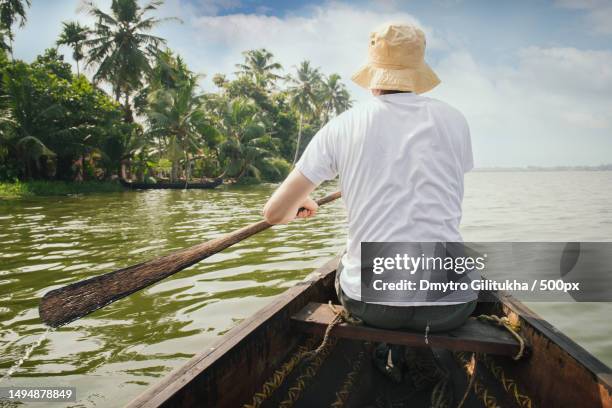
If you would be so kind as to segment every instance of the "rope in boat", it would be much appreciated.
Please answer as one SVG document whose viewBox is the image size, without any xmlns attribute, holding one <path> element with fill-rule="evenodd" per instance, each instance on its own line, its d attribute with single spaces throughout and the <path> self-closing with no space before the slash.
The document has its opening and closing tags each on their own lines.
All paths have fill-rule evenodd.
<svg viewBox="0 0 612 408">
<path fill-rule="evenodd" d="M 512 358 L 515 360 L 519 360 L 523 356 L 525 349 L 525 340 L 517 333 L 520 329 L 520 325 L 518 323 L 514 324 L 509 320 L 507 316 L 499 317 L 495 315 L 479 315 L 477 319 L 494 323 L 499 326 L 503 327 L 512 334 L 519 343 L 519 350 L 517 354 Z"/>
<path fill-rule="evenodd" d="M 310 381 L 316 374 L 323 363 L 337 343 L 337 339 L 329 337 L 329 334 L 333 328 L 342 321 L 337 315 L 327 329 L 324 338 L 318 348 L 310 352 L 309 353 L 308 357 L 312 359 L 302 374 L 294 381 L 294 385 L 289 388 L 287 398 L 280 403 L 278 407 L 285 408 L 290 408 L 299 398 Z"/>
<path fill-rule="evenodd" d="M 263 385 L 261 391 L 254 394 L 251 404 L 245 404 L 243 408 L 259 408 L 265 400 L 271 397 L 276 390 L 283 384 L 286 378 L 293 370 L 306 356 L 310 354 L 311 350 L 315 343 L 314 338 L 309 338 L 305 345 L 299 347 L 296 353 L 278 369 L 271 376 Z"/>
<path fill-rule="evenodd" d="M 312 378 L 315 376 L 322 364 L 328 356 L 330 352 L 336 344 L 337 340 L 335 338 L 328 341 L 328 346 L 324 349 L 315 357 L 314 357 L 309 366 L 305 369 L 304 373 L 297 378 L 294 383 L 294 386 L 290 387 L 288 393 L 288 397 L 279 404 L 279 407 L 284 408 L 290 408 L 300 397 Z"/>
<path fill-rule="evenodd" d="M 502 385 L 506 392 L 512 395 L 518 405 L 523 408 L 533 408 L 534 405 L 529 396 L 520 391 L 517 381 L 507 376 L 504 371 L 502 366 L 498 365 L 493 359 L 486 355 L 482 355 L 481 360 L 482 362 L 493 375 Z"/>
<path fill-rule="evenodd" d="M 432 391 L 431 400 L 431 408 L 446 408 L 450 406 L 450 402 L 448 398 L 449 392 L 449 374 L 445 373 L 441 378 L 435 385 Z"/>
<path fill-rule="evenodd" d="M 468 364 L 467 369 L 469 376 L 470 376 L 467 387 L 461 400 L 457 407 L 458 408 L 462 408 L 467 399 L 470 391 L 474 385 L 474 383 L 476 376 L 477 364 L 476 357 L 476 353 L 472 353 L 471 359 Z M 463 367 L 466 368 L 466 366 Z"/>
<path fill-rule="evenodd" d="M 329 301 L 329 307 L 334 313 L 334 317 L 326 329 L 322 341 L 316 349 L 309 350 L 314 342 L 313 338 L 305 345 L 300 347 L 294 355 L 264 383 L 261 392 L 255 393 L 251 404 L 245 404 L 243 408 L 258 408 L 285 382 L 287 378 L 299 363 L 306 359 L 311 359 L 310 364 L 289 389 L 288 398 L 282 401 L 279 406 L 283 408 L 288 408 L 293 406 L 336 344 L 337 340 L 331 337 L 331 332 L 335 327 L 343 322 L 354 324 L 361 324 L 362 320 L 354 318 L 344 309 L 338 309 Z M 477 357 L 476 353 L 472 353 L 471 358 L 467 359 L 466 352 L 454 353 L 455 357 L 464 368 L 469 377 L 468 386 L 457 408 L 462 408 L 472 388 L 476 396 L 481 399 L 486 408 L 495 408 L 499 407 L 496 399 L 476 377 Z M 495 364 L 493 360 L 485 355 L 479 357 L 492 374 L 502 385 L 506 392 L 512 394 L 519 406 L 523 408 L 533 408 L 533 403 L 528 396 L 520 392 L 516 381 L 506 376 L 501 366 Z M 477 319 L 493 323 L 508 330 L 519 343 L 519 351 L 512 359 L 517 360 L 524 356 L 525 346 L 525 340 L 517 333 L 521 326 L 511 323 L 507 316 L 501 317 L 494 315 L 479 315 Z M 331 407 L 336 408 L 344 407 L 366 354 L 362 351 L 346 378 L 340 391 L 336 393 L 336 399 Z M 431 407 L 440 408 L 449 406 L 449 401 L 446 399 L 449 375 L 444 372 L 432 391 Z"/>
<path fill-rule="evenodd" d="M 360 319 L 352 316 L 346 309 L 342 308 L 343 309 L 339 309 L 330 301 L 328 301 L 328 305 L 333 312 L 337 315 L 340 314 L 344 322 L 354 325 L 360 325 L 364 322 Z"/>
<path fill-rule="evenodd" d="M 304 346 L 300 347 L 296 353 L 264 383 L 260 392 L 255 393 L 250 404 L 245 404 L 243 408 L 259 408 L 266 400 L 270 398 L 279 387 L 285 382 L 287 378 L 299 363 L 306 359 L 312 359 L 309 366 L 301 376 L 296 379 L 296 384 L 287 391 L 289 396 L 286 400 L 282 401 L 280 406 L 285 408 L 290 407 L 295 403 L 301 394 L 307 383 L 316 373 L 318 369 L 336 343 L 335 339 L 331 338 L 330 334 L 333 328 L 344 321 L 351 323 L 359 323 L 359 320 L 351 317 L 344 309 L 337 310 L 330 300 L 329 305 L 335 315 L 333 319 L 327 327 L 322 340 L 318 347 L 312 351 L 313 342 L 312 340 Z"/>
<path fill-rule="evenodd" d="M 336 394 L 336 399 L 331 405 L 332 408 L 339 408 L 343 407 L 348 399 L 349 395 L 355 384 L 355 381 L 361 370 L 364 361 L 366 356 L 366 351 L 362 351 L 358 354 L 357 358 L 353 364 L 351 371 L 347 375 L 345 380 L 340 390 Z"/>
<path fill-rule="evenodd" d="M 496 364 L 490 357 L 485 354 L 480 354 L 472 353 L 470 361 L 466 362 L 466 353 L 455 353 L 455 355 L 464 367 L 469 377 L 469 382 L 463 397 L 457 408 L 461 408 L 467 399 L 470 391 L 473 388 L 476 395 L 480 397 L 488 408 L 488 403 L 497 403 L 493 396 L 488 394 L 488 391 L 484 385 L 476 380 L 477 356 L 501 384 L 506 392 L 512 395 L 519 406 L 523 408 L 532 408 L 533 404 L 529 396 L 520 392 L 517 382 L 506 375 L 502 367 Z M 520 325 L 512 323 L 507 316 L 500 317 L 495 315 L 480 315 L 476 319 L 491 322 L 508 330 L 519 343 L 519 352 L 512 358 L 516 361 L 523 357 L 525 349 L 525 341 L 519 333 Z"/>
<path fill-rule="evenodd" d="M 476 363 L 475 358 L 473 368 L 472 365 L 472 359 L 467 357 L 465 352 L 452 353 L 456 359 L 464 369 L 470 378 L 464 397 L 463 403 L 471 389 L 473 389 L 475 394 L 483 403 L 486 408 L 501 408 L 496 399 L 488 390 L 481 381 L 476 378 Z"/>
</svg>

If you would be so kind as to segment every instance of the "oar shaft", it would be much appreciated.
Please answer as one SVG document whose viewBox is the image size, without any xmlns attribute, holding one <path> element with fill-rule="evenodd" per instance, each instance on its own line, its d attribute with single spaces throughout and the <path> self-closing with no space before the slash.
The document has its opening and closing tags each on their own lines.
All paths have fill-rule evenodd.
<svg viewBox="0 0 612 408">
<path fill-rule="evenodd" d="M 265 221 L 261 221 L 241 228 L 218 238 L 146 262 L 77 282 L 49 292 L 43 297 L 39 306 L 39 313 L 42 320 L 50 326 L 57 327 L 75 320 L 176 273 L 249 237 L 273 226 Z M 323 205 L 340 197 L 340 191 L 317 200 L 318 205 Z"/>
</svg>

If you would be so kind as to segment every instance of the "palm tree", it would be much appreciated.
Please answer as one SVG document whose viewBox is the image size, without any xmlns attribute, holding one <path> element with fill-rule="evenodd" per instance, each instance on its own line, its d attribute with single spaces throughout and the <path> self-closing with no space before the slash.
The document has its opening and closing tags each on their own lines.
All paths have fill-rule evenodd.
<svg viewBox="0 0 612 408">
<path fill-rule="evenodd" d="M 276 74 L 277 71 L 282 69 L 282 65 L 277 62 L 272 62 L 273 54 L 264 48 L 256 50 L 252 50 L 243 52 L 246 61 L 242 64 L 236 64 L 236 67 L 240 70 L 236 73 L 245 75 L 251 78 L 256 84 L 266 90 L 270 84 L 274 85 L 274 82 L 280 78 L 280 75 Z"/>
<path fill-rule="evenodd" d="M 171 176 L 171 181 L 176 183 L 180 170 L 180 160 L 184 159 L 186 181 L 188 181 L 191 173 L 191 160 L 190 153 L 197 151 L 203 144 L 204 136 L 210 129 L 204 114 L 203 103 L 203 96 L 197 93 L 197 76 L 191 75 L 177 84 L 175 88 L 161 88 L 149 94 L 149 107 L 146 112 L 150 126 L 149 131 L 150 136 L 164 142 L 166 152 L 172 163 Z"/>
<path fill-rule="evenodd" d="M 0 28 L 0 51 L 10 52 L 11 49 L 9 40 L 8 42 L 7 40 L 8 36 L 8 33 L 6 29 Z"/>
<path fill-rule="evenodd" d="M 141 87 L 145 75 L 151 72 L 151 63 L 159 52 L 159 47 L 166 42 L 160 37 L 149 34 L 151 30 L 170 18 L 160 19 L 146 15 L 163 4 L 163 0 L 154 0 L 141 7 L 137 0 L 113 0 L 111 4 L 111 12 L 107 14 L 90 1 L 85 3 L 85 7 L 89 14 L 97 19 L 92 34 L 94 38 L 88 39 L 85 43 L 88 48 L 87 64 L 99 66 L 93 78 L 94 82 L 107 81 L 112 85 L 115 98 L 120 103 L 122 97 L 126 123 L 134 122 L 130 101 L 130 97 L 133 91 Z"/>
<path fill-rule="evenodd" d="M 299 112 L 299 122 L 298 135 L 295 154 L 293 161 L 293 166 L 297 162 L 300 147 L 302 132 L 303 122 L 306 115 L 313 115 L 317 109 L 318 93 L 322 79 L 318 68 L 313 68 L 309 61 L 303 61 L 297 69 L 295 78 L 291 76 L 288 79 L 290 83 L 289 92 L 292 106 Z"/>
<path fill-rule="evenodd" d="M 13 25 L 18 22 L 19 27 L 23 27 L 27 21 L 26 12 L 26 8 L 30 7 L 31 3 L 31 0 L 0 0 L 0 27 L 5 30 L 9 41 L 7 47 L 10 52 L 12 59 L 13 53 L 12 47 L 14 38 L 14 34 L 12 30 Z"/>
<path fill-rule="evenodd" d="M 84 57 L 83 48 L 84 42 L 88 39 L 89 31 L 88 27 L 80 25 L 78 22 L 63 22 L 63 29 L 57 42 L 57 46 L 65 45 L 71 47 L 73 50 L 73 59 L 76 61 L 77 75 L 80 75 L 79 61 L 81 61 Z"/>
<path fill-rule="evenodd" d="M 168 48 L 157 55 L 155 68 L 153 68 L 153 72 L 149 81 L 149 88 L 160 87 L 175 88 L 184 81 L 192 78 L 193 74 L 188 68 L 186 63 L 180 55 L 175 56 L 173 52 Z"/>
<path fill-rule="evenodd" d="M 226 162 L 226 168 L 220 177 L 229 176 L 238 180 L 249 173 L 259 180 L 261 172 L 260 168 L 263 164 L 263 160 L 271 156 L 275 148 L 275 139 L 266 133 L 266 128 L 260 119 L 257 107 L 252 100 L 245 98 L 236 98 L 225 103 L 220 114 L 221 119 L 218 128 L 225 138 L 220 147 L 220 155 L 222 160 Z"/>
<path fill-rule="evenodd" d="M 167 89 L 175 89 L 184 81 L 190 79 L 193 75 L 182 58 L 174 55 L 174 53 L 169 49 L 160 51 L 156 57 L 155 64 L 152 68 L 149 76 L 147 85 L 142 88 L 135 97 L 133 102 L 138 114 L 145 114 L 148 107 L 148 103 L 149 95 L 162 88 Z"/>
<path fill-rule="evenodd" d="M 337 115 L 350 108 L 352 104 L 349 93 L 345 85 L 340 81 L 341 77 L 337 74 L 332 74 L 324 80 L 321 85 L 321 91 L 319 95 L 320 101 L 323 108 L 323 121 L 327 122 L 332 115 Z"/>
</svg>

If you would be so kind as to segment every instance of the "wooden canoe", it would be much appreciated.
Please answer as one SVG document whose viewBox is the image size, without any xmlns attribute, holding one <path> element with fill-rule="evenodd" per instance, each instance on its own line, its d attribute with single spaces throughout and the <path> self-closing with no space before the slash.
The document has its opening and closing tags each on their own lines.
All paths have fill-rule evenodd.
<svg viewBox="0 0 612 408">
<path fill-rule="evenodd" d="M 219 178 L 210 181 L 197 183 L 169 183 L 165 182 L 155 183 L 146 183 L 130 182 L 120 179 L 120 183 L 126 188 L 142 190 L 157 189 L 175 189 L 179 190 L 188 189 L 212 189 L 222 184 L 223 184 L 223 180 Z"/>
<path fill-rule="evenodd" d="M 298 347 L 308 341 L 309 336 L 294 322 L 313 303 L 337 302 L 333 284 L 338 257 L 319 269 L 307 280 L 292 287 L 250 318 L 231 330 L 212 346 L 204 350 L 132 401 L 129 407 L 240 407 L 251 403 L 254 394 L 261 391 L 264 383 L 295 354 Z M 464 406 L 537 407 L 599 407 L 612 408 L 612 374 L 608 367 L 515 299 L 507 295 L 495 293 L 483 293 L 490 301 L 479 303 L 475 314 L 491 314 L 507 316 L 510 321 L 521 324 L 520 333 L 529 346 L 529 354 L 517 361 L 508 356 L 500 349 L 498 354 L 477 354 L 476 379 Z M 340 339 L 294 406 L 299 407 L 329 407 L 338 397 L 338 391 L 345 383 L 357 357 L 364 350 L 363 341 Z M 358 407 L 392 406 L 374 395 L 385 389 L 392 393 L 393 388 L 380 381 L 381 374 L 368 360 L 358 374 L 345 406 Z M 456 394 L 461 396 L 466 388 L 468 377 L 458 356 L 472 355 L 468 353 L 447 352 L 453 355 L 448 366 Z M 301 375 L 299 365 L 261 406 L 266 407 L 279 406 L 296 376 Z M 406 406 L 430 406 L 430 399 L 415 394 Z M 450 346 L 464 345 L 468 351 L 473 346 L 459 339 Z M 336 332 L 350 338 L 349 327 Z M 489 398 L 488 405 L 483 404 L 484 391 Z"/>
</svg>

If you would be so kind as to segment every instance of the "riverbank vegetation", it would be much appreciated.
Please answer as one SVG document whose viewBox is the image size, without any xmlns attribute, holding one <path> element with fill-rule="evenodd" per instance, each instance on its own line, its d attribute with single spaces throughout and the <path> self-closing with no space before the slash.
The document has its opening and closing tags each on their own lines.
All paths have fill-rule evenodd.
<svg viewBox="0 0 612 408">
<path fill-rule="evenodd" d="M 76 183 L 74 182 L 38 180 L 26 181 L 17 181 L 11 182 L 0 182 L 0 198 L 19 198 L 33 196 L 62 196 L 78 194 L 116 192 L 124 190 L 120 184 L 108 181 L 88 181 Z"/>
<path fill-rule="evenodd" d="M 93 2 L 85 2 L 84 10 L 95 18 L 96 24 L 89 28 L 77 22 L 64 22 L 56 47 L 47 50 L 30 63 L 13 58 L 14 31 L 26 23 L 29 0 L 0 0 L 0 181 L 62 180 L 66 182 L 107 181 L 120 177 L 130 180 L 154 182 L 221 178 L 229 182 L 279 181 L 287 174 L 309 140 L 326 121 L 350 107 L 350 96 L 337 74 L 326 75 L 306 60 L 295 67 L 283 67 L 267 49 L 245 50 L 235 72 L 206 76 L 191 71 L 183 58 L 168 48 L 165 40 L 155 35 L 154 30 L 159 24 L 178 24 L 176 20 L 155 17 L 161 0 L 145 4 L 134 0 L 113 0 L 109 11 L 101 9 Z M 201 86 L 204 81 L 211 81 L 217 92 L 205 92 Z M 69 50 L 76 69 L 67 62 L 61 50 Z M 24 189 L 22 183 L 2 189 Z"/>
</svg>

